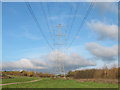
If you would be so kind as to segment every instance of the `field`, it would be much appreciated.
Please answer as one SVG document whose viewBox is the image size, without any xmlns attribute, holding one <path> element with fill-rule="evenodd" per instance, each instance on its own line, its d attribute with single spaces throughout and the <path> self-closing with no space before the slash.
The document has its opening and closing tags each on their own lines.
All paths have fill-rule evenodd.
<svg viewBox="0 0 120 90">
<path fill-rule="evenodd" d="M 2 79 L 2 84 L 11 83 L 18 82 L 22 82 L 34 80 L 39 79 L 39 77 L 31 77 L 19 76 L 21 77 L 15 76 L 11 76 L 16 78 L 4 79 Z"/>
<path fill-rule="evenodd" d="M 62 79 L 54 80 L 49 79 L 51 78 L 47 78 L 31 77 L 27 77 L 19 76 L 21 77 L 16 76 L 15 78 L 7 79 L 3 79 L 2 82 L 4 84 L 8 83 L 21 82 L 30 81 L 35 80 L 42 79 L 42 80 L 34 82 L 25 83 L 19 84 L 5 85 L 1 87 L 4 88 L 116 88 L 119 86 L 116 84 L 106 84 L 102 83 L 88 82 L 80 82 L 73 79 L 67 80 Z"/>
</svg>

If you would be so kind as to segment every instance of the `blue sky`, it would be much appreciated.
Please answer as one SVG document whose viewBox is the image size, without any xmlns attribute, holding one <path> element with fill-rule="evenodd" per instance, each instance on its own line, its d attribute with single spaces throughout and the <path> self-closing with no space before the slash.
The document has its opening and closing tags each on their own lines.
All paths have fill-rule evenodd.
<svg viewBox="0 0 120 90">
<path fill-rule="evenodd" d="M 78 58 L 84 60 L 83 57 L 85 58 L 85 61 L 89 60 L 93 63 L 90 66 L 90 62 L 88 65 L 84 63 L 86 67 L 100 67 L 109 62 L 109 64 L 113 63 L 117 63 L 117 53 L 116 55 L 118 41 L 117 43 L 117 24 L 118 20 L 117 15 L 117 3 L 95 3 L 95 5 L 92 10 L 86 21 L 75 40 L 67 52 L 72 59 L 71 53 L 72 53 L 76 54 Z M 50 53 L 53 52 L 49 47 L 46 42 L 39 30 L 30 13 L 25 3 L 24 2 L 12 3 L 14 2 L 6 3 L 4 2 L 2 5 L 2 26 L 3 24 L 2 33 L 2 44 L 3 62 L 15 63 L 20 61 L 21 63 L 23 59 L 28 60 L 37 60 L 46 63 L 48 63 L 49 58 L 45 59 L 44 56 L 49 56 Z M 68 45 L 69 45 L 76 33 L 79 28 L 82 21 L 87 11 L 90 4 L 91 3 L 87 3 L 81 2 L 77 3 L 73 2 L 69 3 L 64 3 L 66 2 L 60 3 L 53 2 L 45 3 L 36 2 L 34 3 L 30 3 L 31 6 L 39 22 L 42 29 L 42 30 L 50 43 L 52 46 L 53 42 L 50 33 L 52 33 L 53 27 L 54 27 L 59 24 L 61 24 L 65 26 L 66 27 L 61 29 L 63 30 L 67 30 L 68 33 L 70 29 L 70 36 L 68 39 Z M 9 63 L 9 65 L 5 63 L 3 64 L 3 68 L 7 69 L 12 67 Z M 82 60 L 80 60 L 81 62 L 78 61 L 78 66 L 81 67 Z M 107 52 L 111 52 L 106 56 L 102 55 L 102 51 L 103 51 L 103 53 L 107 54 Z M 73 18 L 75 18 L 73 24 L 74 25 L 71 25 Z M 25 68 L 17 67 L 17 69 L 27 69 Z M 55 28 L 56 31 L 59 28 Z M 78 6 L 78 10 L 76 10 L 77 8 Z M 34 63 L 33 61 L 31 64 Z M 72 65 L 75 66 L 76 64 Z"/>
</svg>

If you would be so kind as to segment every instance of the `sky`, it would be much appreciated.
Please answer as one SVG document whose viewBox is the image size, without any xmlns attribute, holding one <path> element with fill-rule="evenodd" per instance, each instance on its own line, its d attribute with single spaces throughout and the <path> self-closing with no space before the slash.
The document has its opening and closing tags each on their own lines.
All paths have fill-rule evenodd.
<svg viewBox="0 0 120 90">
<path fill-rule="evenodd" d="M 81 24 L 89 8 L 91 3 L 87 2 L 51 2 L 33 2 L 29 3 L 39 24 L 41 29 L 39 29 L 30 12 L 25 2 L 3 2 L 2 5 L 2 69 L 5 70 L 30 70 L 46 72 L 54 72 L 55 70 L 55 65 L 57 52 L 56 51 L 57 46 L 53 49 L 50 48 L 50 46 L 54 47 L 54 43 L 56 43 L 58 38 L 56 37 L 55 36 L 55 40 L 51 39 L 54 38 L 54 30 L 56 34 L 59 28 L 57 27 L 59 24 L 63 25 L 62 29 L 62 33 L 66 35 L 63 37 L 63 41 L 66 45 L 63 46 L 64 50 L 66 50 L 62 54 L 62 59 L 60 60 L 63 60 L 65 64 L 65 71 L 72 70 L 80 69 L 99 68 L 103 67 L 105 65 L 110 66 L 118 63 L 118 57 L 117 59 L 118 53 L 118 14 L 117 5 L 118 3 L 113 2 L 101 3 L 96 2 L 88 15 L 88 16 L 81 28 Z M 43 34 L 42 35 L 40 30 L 42 30 Z M 48 41 L 50 45 L 46 42 L 46 40 Z M 65 48 L 68 47 L 68 49 Z"/>
</svg>

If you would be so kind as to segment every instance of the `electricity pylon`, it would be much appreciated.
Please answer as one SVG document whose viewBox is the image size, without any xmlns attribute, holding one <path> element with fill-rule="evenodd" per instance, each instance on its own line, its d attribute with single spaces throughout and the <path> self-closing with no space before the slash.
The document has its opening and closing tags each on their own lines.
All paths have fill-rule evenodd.
<svg viewBox="0 0 120 90">
<path fill-rule="evenodd" d="M 62 27 L 65 27 L 60 24 L 58 26 L 54 26 L 59 29 L 55 30 L 54 31 L 54 46 L 57 50 L 56 49 L 57 55 L 55 56 L 57 56 L 56 60 L 56 64 L 55 77 L 57 77 L 59 75 L 64 75 L 64 79 L 65 78 L 65 74 L 64 61 L 63 55 L 64 53 L 64 49 L 63 51 L 64 48 L 66 38 L 65 40 L 65 38 L 66 34 L 65 36 L 65 29 L 63 32 Z"/>
</svg>

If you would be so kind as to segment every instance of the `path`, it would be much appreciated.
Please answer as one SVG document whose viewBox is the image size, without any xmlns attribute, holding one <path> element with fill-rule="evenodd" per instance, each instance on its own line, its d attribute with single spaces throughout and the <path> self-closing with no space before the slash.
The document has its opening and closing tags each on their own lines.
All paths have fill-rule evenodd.
<svg viewBox="0 0 120 90">
<path fill-rule="evenodd" d="M 34 82 L 42 80 L 43 79 L 38 79 L 40 80 L 35 80 L 23 82 L 18 82 L 12 83 L 0 84 L 0 86 L 6 85 L 17 84 L 25 83 Z"/>
</svg>

